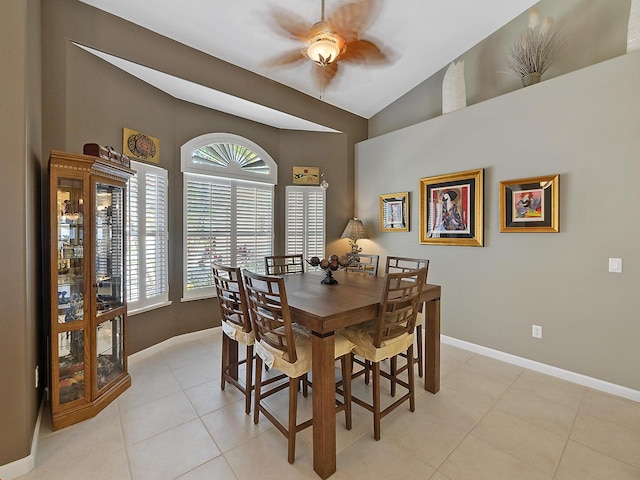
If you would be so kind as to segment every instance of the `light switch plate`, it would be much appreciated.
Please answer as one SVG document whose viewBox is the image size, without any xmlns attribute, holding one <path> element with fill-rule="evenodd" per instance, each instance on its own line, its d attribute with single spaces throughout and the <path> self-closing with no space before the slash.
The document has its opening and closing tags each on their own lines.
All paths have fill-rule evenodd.
<svg viewBox="0 0 640 480">
<path fill-rule="evenodd" d="M 622 271 L 622 258 L 609 258 L 609 272 L 614 273 L 621 273 Z"/>
</svg>

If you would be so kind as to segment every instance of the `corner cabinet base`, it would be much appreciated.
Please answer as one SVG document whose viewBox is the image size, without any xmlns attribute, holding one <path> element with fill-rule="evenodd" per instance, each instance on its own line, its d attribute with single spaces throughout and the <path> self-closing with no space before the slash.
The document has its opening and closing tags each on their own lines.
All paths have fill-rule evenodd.
<svg viewBox="0 0 640 480">
<path fill-rule="evenodd" d="M 128 373 L 119 380 L 113 383 L 111 387 L 93 402 L 77 408 L 52 414 L 53 430 L 58 430 L 74 424 L 94 417 L 105 408 L 122 393 L 131 386 L 131 378 Z"/>
</svg>

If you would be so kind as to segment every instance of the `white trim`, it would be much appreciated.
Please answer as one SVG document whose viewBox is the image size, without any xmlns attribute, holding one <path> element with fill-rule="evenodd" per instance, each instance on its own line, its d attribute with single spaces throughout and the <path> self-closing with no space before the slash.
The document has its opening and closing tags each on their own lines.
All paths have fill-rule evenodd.
<svg viewBox="0 0 640 480">
<path fill-rule="evenodd" d="M 214 327 L 212 328 L 188 333 L 172 337 L 164 341 L 132 354 L 128 356 L 128 360 L 129 364 L 145 359 L 171 346 L 203 338 L 217 333 L 222 332 L 221 327 Z"/>
<path fill-rule="evenodd" d="M 238 135 L 227 133 L 207 133 L 194 138 L 182 145 L 180 150 L 181 154 L 181 171 L 184 173 L 194 173 L 242 180 L 273 185 L 277 185 L 278 175 L 278 169 L 277 164 L 271 156 L 261 147 L 257 144 L 246 138 Z M 192 157 L 194 151 L 202 147 L 216 143 L 226 143 L 239 145 L 246 148 L 259 155 L 259 156 L 269 168 L 269 174 L 260 174 L 243 171 L 238 165 L 230 164 L 226 167 L 207 166 L 194 164 Z"/>
<path fill-rule="evenodd" d="M 44 392 L 43 394 L 36 423 L 34 430 L 30 452 L 28 456 L 5 465 L 0 466 L 0 479 L 5 480 L 12 480 L 27 474 L 35 468 L 42 419 L 47 396 Z"/>
<path fill-rule="evenodd" d="M 173 301 L 166 301 L 164 302 L 163 302 L 147 306 L 132 310 L 128 310 L 127 313 L 127 317 L 130 317 L 135 315 L 153 310 L 167 306 L 171 305 Z"/>
<path fill-rule="evenodd" d="M 610 394 L 638 402 L 640 402 L 640 391 L 629 388 L 577 373 L 500 351 L 447 336 L 441 334 L 441 343 L 453 346 L 525 368 L 568 381 Z"/>
</svg>

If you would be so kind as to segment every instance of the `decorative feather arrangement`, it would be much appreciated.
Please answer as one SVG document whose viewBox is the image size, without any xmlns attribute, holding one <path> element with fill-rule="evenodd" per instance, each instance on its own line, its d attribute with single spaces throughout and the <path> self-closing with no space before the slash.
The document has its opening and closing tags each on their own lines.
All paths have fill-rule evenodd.
<svg viewBox="0 0 640 480">
<path fill-rule="evenodd" d="M 535 74 L 537 79 L 533 83 L 539 81 L 539 77 L 547 70 L 553 61 L 556 50 L 564 44 L 565 39 L 553 24 L 553 19 L 549 16 L 540 25 L 538 12 L 535 8 L 530 11 L 529 20 L 529 26 L 527 32 L 512 46 L 507 64 L 512 71 L 523 78 L 523 83 L 525 83 L 525 77 Z"/>
</svg>

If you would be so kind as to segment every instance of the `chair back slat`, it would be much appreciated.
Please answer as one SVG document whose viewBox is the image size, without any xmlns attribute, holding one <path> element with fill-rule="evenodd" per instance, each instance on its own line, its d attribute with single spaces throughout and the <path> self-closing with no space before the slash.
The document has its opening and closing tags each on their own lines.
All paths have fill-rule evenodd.
<svg viewBox="0 0 640 480">
<path fill-rule="evenodd" d="M 429 268 L 429 259 L 414 258 L 393 256 L 388 256 L 386 259 L 385 274 L 391 273 L 404 272 L 412 270 L 417 270 L 421 268 Z"/>
<path fill-rule="evenodd" d="M 296 273 L 304 273 L 304 262 L 302 254 L 292 254 L 290 255 L 274 255 L 265 257 L 265 271 L 267 275 L 280 275 Z"/>
<path fill-rule="evenodd" d="M 245 269 L 243 273 L 249 313 L 257 342 L 263 342 L 274 348 L 286 354 L 288 362 L 295 363 L 297 359 L 293 329 L 285 288 L 284 281 L 281 277 L 258 274 Z"/>
<path fill-rule="evenodd" d="M 350 263 L 346 268 L 347 271 L 353 271 L 361 273 L 365 273 L 371 275 L 376 276 L 378 271 L 379 259 L 379 255 L 362 254 L 358 254 L 355 260 Z"/>
<path fill-rule="evenodd" d="M 221 265 L 213 262 L 212 265 L 213 276 L 222 320 L 236 325 L 242 329 L 245 333 L 251 332 L 252 327 L 248 311 L 246 298 L 240 268 Z"/>
<path fill-rule="evenodd" d="M 420 305 L 420 296 L 426 281 L 427 267 L 395 273 L 388 273 L 385 278 L 385 288 L 383 292 L 377 320 L 376 331 L 374 339 L 374 346 L 379 349 L 383 342 L 396 338 L 406 333 L 412 333 L 415 327 L 416 318 Z"/>
</svg>

